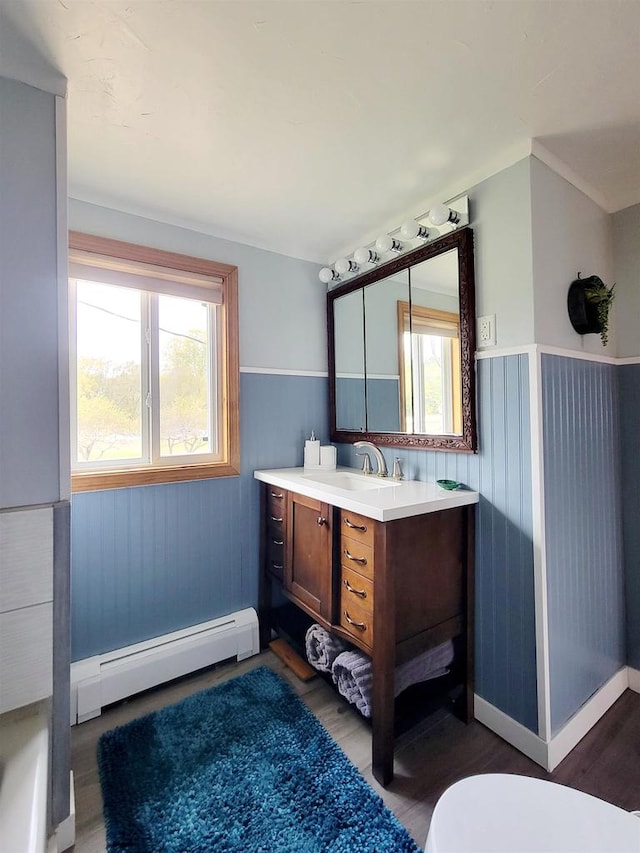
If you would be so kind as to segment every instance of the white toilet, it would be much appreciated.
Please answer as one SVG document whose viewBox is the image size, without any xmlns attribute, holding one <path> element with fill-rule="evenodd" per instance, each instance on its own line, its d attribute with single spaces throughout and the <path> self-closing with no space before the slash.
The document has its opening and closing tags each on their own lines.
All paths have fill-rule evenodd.
<svg viewBox="0 0 640 853">
<path fill-rule="evenodd" d="M 505 774 L 487 774 L 466 778 L 449 787 L 438 801 L 433 813 L 424 853 L 632 853 L 640 853 L 640 819 L 635 815 L 599 799 L 565 786 L 529 777 Z"/>
</svg>

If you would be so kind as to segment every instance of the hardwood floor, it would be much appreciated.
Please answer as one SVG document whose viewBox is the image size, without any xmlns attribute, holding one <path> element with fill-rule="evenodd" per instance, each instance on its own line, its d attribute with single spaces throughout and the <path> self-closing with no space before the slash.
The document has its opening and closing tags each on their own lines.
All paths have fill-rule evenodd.
<svg viewBox="0 0 640 853">
<path fill-rule="evenodd" d="M 441 793 L 454 782 L 468 775 L 491 772 L 508 772 L 549 779 L 592 794 L 629 810 L 640 809 L 640 695 L 628 690 L 552 774 L 548 773 L 477 722 L 465 725 L 442 706 L 396 740 L 395 779 L 388 789 L 382 789 L 371 775 L 371 735 L 369 725 L 319 677 L 303 684 L 271 652 L 267 651 L 240 664 L 230 663 L 143 694 L 105 711 L 100 717 L 72 728 L 72 763 L 75 780 L 76 812 L 76 853 L 102 853 L 106 848 L 100 788 L 96 760 L 96 743 L 103 732 L 261 665 L 268 666 L 288 680 L 373 788 L 377 791 L 420 846 L 424 846 L 433 807 Z"/>
</svg>

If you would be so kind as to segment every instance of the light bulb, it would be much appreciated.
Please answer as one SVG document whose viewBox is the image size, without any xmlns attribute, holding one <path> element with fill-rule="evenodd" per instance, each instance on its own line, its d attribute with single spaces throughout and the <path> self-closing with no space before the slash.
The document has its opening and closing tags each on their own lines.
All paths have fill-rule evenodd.
<svg viewBox="0 0 640 853">
<path fill-rule="evenodd" d="M 385 253 L 393 251 L 398 252 L 402 251 L 403 247 L 401 242 L 387 234 L 377 238 L 375 245 L 378 252 Z"/>
<path fill-rule="evenodd" d="M 358 265 L 363 265 L 369 263 L 376 264 L 379 260 L 377 253 L 367 248 L 361 247 L 354 252 L 354 259 Z"/>
<path fill-rule="evenodd" d="M 336 261 L 334 266 L 336 270 L 340 275 L 344 275 L 358 270 L 358 265 L 354 261 L 341 258 Z"/>
<path fill-rule="evenodd" d="M 428 228 L 414 220 L 409 220 L 401 225 L 400 232 L 402 237 L 408 240 L 416 238 L 427 239 L 431 236 Z"/>
<path fill-rule="evenodd" d="M 459 223 L 459 217 L 456 211 L 452 210 L 444 204 L 437 204 L 429 212 L 429 219 L 432 224 L 436 226 L 442 225 L 448 222 L 455 224 Z"/>
<path fill-rule="evenodd" d="M 331 268 L 324 267 L 320 270 L 319 274 L 319 278 L 323 283 L 327 284 L 340 278 L 337 272 Z"/>
</svg>

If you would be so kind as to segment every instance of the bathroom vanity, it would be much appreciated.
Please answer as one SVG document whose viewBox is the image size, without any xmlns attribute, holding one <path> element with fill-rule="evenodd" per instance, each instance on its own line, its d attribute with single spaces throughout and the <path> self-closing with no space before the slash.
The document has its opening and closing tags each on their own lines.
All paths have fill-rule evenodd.
<svg viewBox="0 0 640 853">
<path fill-rule="evenodd" d="M 458 660 L 462 659 L 464 675 L 464 717 L 472 718 L 473 686 L 473 571 L 474 517 L 478 494 L 469 490 L 447 491 L 432 483 L 385 481 L 350 469 L 315 471 L 296 468 L 254 472 L 261 485 L 261 584 L 260 621 L 263 646 L 270 640 L 272 584 L 276 583 L 287 598 L 319 624 L 366 652 L 373 660 L 372 717 L 372 762 L 374 776 L 385 786 L 393 779 L 394 708 L 394 668 L 449 639 L 456 639 Z"/>
</svg>

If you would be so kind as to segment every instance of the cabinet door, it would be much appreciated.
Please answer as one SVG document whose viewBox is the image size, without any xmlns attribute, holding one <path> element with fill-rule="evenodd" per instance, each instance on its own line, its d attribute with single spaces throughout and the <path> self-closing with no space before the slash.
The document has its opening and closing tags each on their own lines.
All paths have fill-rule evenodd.
<svg viewBox="0 0 640 853">
<path fill-rule="evenodd" d="M 332 559 L 332 507 L 317 500 L 291 493 L 289 507 L 289 516 L 287 528 L 287 556 L 285 562 L 285 584 L 287 591 L 310 611 L 330 621 L 331 614 Z"/>
</svg>

